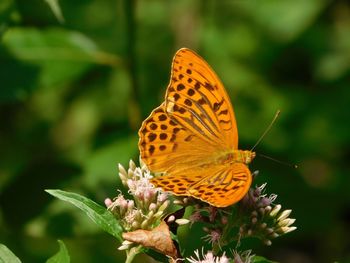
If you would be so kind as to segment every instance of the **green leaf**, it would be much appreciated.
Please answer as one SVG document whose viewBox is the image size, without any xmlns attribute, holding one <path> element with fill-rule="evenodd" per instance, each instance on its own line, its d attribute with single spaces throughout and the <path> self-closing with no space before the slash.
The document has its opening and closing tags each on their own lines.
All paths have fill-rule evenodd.
<svg viewBox="0 0 350 263">
<path fill-rule="evenodd" d="M 68 251 L 64 243 L 60 240 L 58 240 L 59 246 L 59 251 L 53 256 L 46 261 L 48 263 L 69 263 L 70 261 L 70 257 L 68 253 Z"/>
<path fill-rule="evenodd" d="M 124 164 L 128 164 L 131 156 L 135 156 L 138 150 L 135 145 L 137 145 L 137 137 L 133 135 L 133 136 L 124 137 L 97 150 L 96 150 L 89 156 L 84 160 L 85 178 L 85 182 L 90 188 L 94 187 L 102 180 L 110 180 L 111 177 L 110 164 L 115 162 L 117 155 L 118 157 L 118 162 Z M 117 174 L 117 171 L 113 171 L 113 174 Z"/>
<path fill-rule="evenodd" d="M 10 250 L 4 245 L 2 244 L 0 244 L 0 262 L 12 263 L 19 263 L 21 262 L 19 258 Z"/>
<path fill-rule="evenodd" d="M 63 17 L 61 9 L 59 5 L 58 0 L 45 0 L 51 9 L 56 18 L 60 23 L 64 23 L 64 17 Z"/>
<path fill-rule="evenodd" d="M 120 62 L 120 59 L 111 54 L 102 52 L 92 40 L 80 32 L 72 31 L 56 28 L 52 28 L 45 30 L 39 30 L 35 28 L 27 28 L 11 27 L 11 29 L 6 31 L 3 38 L 3 45 L 10 54 L 19 61 L 23 61 L 41 67 L 40 82 L 41 86 L 55 89 L 57 85 L 64 85 L 77 79 L 95 64 L 114 66 Z M 16 77 L 16 71 L 11 74 Z"/>
<path fill-rule="evenodd" d="M 277 262 L 273 261 L 268 260 L 265 258 L 261 256 L 254 256 L 253 261 L 251 262 L 256 263 L 275 263 Z"/>
<path fill-rule="evenodd" d="M 305 1 L 301 0 L 289 1 L 279 1 L 273 0 L 271 1 L 242 1 L 237 3 L 243 8 L 252 14 L 253 19 L 266 31 L 272 34 L 277 39 L 284 41 L 291 41 L 297 37 L 313 23 L 327 6 L 327 1 L 323 0 L 315 0 Z"/>
<path fill-rule="evenodd" d="M 110 211 L 109 211 L 104 207 L 85 197 L 75 193 L 58 190 L 44 190 L 54 196 L 64 201 L 66 201 L 74 205 L 80 209 L 94 222 L 105 231 L 109 233 L 115 237 L 122 242 L 122 238 L 121 235 L 123 230 L 119 223 Z"/>
<path fill-rule="evenodd" d="M 168 259 L 166 255 L 160 253 L 152 249 L 143 249 L 143 252 L 147 254 L 147 255 L 151 257 L 155 260 L 159 262 L 167 262 Z"/>
</svg>

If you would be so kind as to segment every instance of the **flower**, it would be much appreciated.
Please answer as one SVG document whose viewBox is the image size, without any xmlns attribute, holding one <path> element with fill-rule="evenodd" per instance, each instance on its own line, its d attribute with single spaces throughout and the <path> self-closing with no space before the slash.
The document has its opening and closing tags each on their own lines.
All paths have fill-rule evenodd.
<svg viewBox="0 0 350 263">
<path fill-rule="evenodd" d="M 151 229 L 158 225 L 161 220 L 165 215 L 165 211 L 169 204 L 168 195 L 152 185 L 149 180 L 153 177 L 145 165 L 141 168 L 136 166 L 134 162 L 130 159 L 128 171 L 120 164 L 118 165 L 119 171 L 119 176 L 124 186 L 128 187 L 128 192 L 132 195 L 134 200 L 125 199 L 124 195 L 119 190 L 119 195 L 112 201 L 108 198 L 104 201 L 109 210 L 112 211 L 121 223 L 125 231 L 133 231 L 139 229 Z"/>
<path fill-rule="evenodd" d="M 292 211 L 293 210 L 281 210 L 282 208 L 281 204 L 274 205 L 273 203 L 276 199 L 278 195 L 272 194 L 268 196 L 265 193 L 266 182 L 265 184 L 258 186 L 254 189 L 250 189 L 248 193 L 241 202 L 242 210 L 245 211 L 250 211 L 250 221 L 240 226 L 240 231 L 241 237 L 248 236 L 255 236 L 261 239 L 265 245 L 272 245 L 271 239 L 290 232 L 297 228 L 291 225 L 295 223 L 295 219 L 288 218 Z"/>
<path fill-rule="evenodd" d="M 198 250 L 194 251 L 195 255 L 195 257 L 191 256 L 190 258 L 186 258 L 189 262 L 194 263 L 229 263 L 229 257 L 228 259 L 225 255 L 225 252 L 221 257 L 217 256 L 213 256 L 215 255 L 210 251 L 208 251 L 205 255 L 203 252 L 203 248 L 202 251 L 202 256 L 199 255 L 199 251 Z"/>
<path fill-rule="evenodd" d="M 204 224 L 203 229 L 207 234 L 201 238 L 212 245 L 214 249 L 229 245 L 236 241 L 238 247 L 243 237 L 257 237 L 266 245 L 272 245 L 271 240 L 277 237 L 295 230 L 295 219 L 289 217 L 292 211 L 291 209 L 283 210 L 281 204 L 273 204 L 278 196 L 274 194 L 265 194 L 266 183 L 249 190 L 246 196 L 236 205 L 224 208 L 218 208 L 203 202 L 199 202 L 188 196 L 171 198 L 159 188 L 155 188 L 150 182 L 152 175 L 146 166 L 138 167 L 131 160 L 127 170 L 119 163 L 119 176 L 124 186 L 128 187 L 128 193 L 132 196 L 133 200 L 126 199 L 120 191 L 117 197 L 112 200 L 108 198 L 104 201 L 109 210 L 115 214 L 124 229 L 123 237 L 124 241 L 118 249 L 123 250 L 130 250 L 139 245 L 153 249 L 156 239 L 151 239 L 160 233 L 160 224 L 168 226 L 191 224 L 198 222 Z M 215 256 L 210 250 L 205 254 L 195 250 L 195 255 L 186 259 L 192 263 L 228 263 L 229 259 L 225 255 Z M 174 212 L 166 217 L 167 210 L 172 199 L 173 203 L 183 206 L 194 205 L 194 209 L 189 219 L 180 218 L 184 213 Z M 233 251 L 234 262 L 248 263 L 252 262 L 251 251 L 237 252 Z M 161 253 L 168 255 L 168 249 L 161 249 Z M 172 256 L 178 255 L 172 252 Z"/>
<path fill-rule="evenodd" d="M 202 238 L 202 239 L 206 241 L 212 245 L 217 244 L 220 246 L 220 242 L 219 244 L 222 235 L 221 231 L 218 229 L 210 229 L 204 228 L 205 231 L 210 233 L 207 234 L 207 235 Z"/>
<path fill-rule="evenodd" d="M 249 263 L 253 262 L 253 259 L 254 255 L 251 255 L 251 250 L 247 250 L 247 251 L 240 252 L 236 251 L 233 251 L 234 259 L 234 263 Z"/>
<path fill-rule="evenodd" d="M 190 216 L 189 219 L 191 223 L 191 227 L 195 222 L 199 222 L 203 221 L 203 217 L 200 211 L 199 210 L 195 210 Z"/>
</svg>

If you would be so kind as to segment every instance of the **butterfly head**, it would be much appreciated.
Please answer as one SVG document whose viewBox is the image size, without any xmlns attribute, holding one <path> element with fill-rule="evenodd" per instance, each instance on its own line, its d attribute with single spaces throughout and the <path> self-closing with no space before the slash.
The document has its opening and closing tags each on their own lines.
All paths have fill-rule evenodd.
<svg viewBox="0 0 350 263">
<path fill-rule="evenodd" d="M 254 158 L 255 158 L 256 154 L 256 153 L 249 150 L 245 150 L 241 152 L 243 152 L 243 161 L 246 165 L 247 164 L 251 163 Z"/>
</svg>

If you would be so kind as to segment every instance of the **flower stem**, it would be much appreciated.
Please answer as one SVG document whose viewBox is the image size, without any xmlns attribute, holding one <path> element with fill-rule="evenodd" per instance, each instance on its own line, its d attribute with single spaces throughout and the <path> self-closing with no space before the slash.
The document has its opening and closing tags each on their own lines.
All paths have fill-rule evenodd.
<svg viewBox="0 0 350 263">
<path fill-rule="evenodd" d="M 221 251 L 221 247 L 218 245 L 220 244 L 214 243 L 212 249 L 212 250 L 214 254 L 215 255 L 216 255 Z"/>
<path fill-rule="evenodd" d="M 129 250 L 127 252 L 127 257 L 125 263 L 131 263 L 136 255 L 140 253 L 141 251 L 142 246 L 136 246 L 138 247 L 133 247 Z"/>
</svg>

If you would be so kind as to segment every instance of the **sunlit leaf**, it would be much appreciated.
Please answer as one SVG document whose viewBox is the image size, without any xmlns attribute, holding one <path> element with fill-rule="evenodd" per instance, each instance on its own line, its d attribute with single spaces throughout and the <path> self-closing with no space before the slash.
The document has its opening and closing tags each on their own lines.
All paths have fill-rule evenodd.
<svg viewBox="0 0 350 263">
<path fill-rule="evenodd" d="M 58 0 L 45 0 L 50 7 L 53 13 L 59 22 L 62 23 L 64 22 L 64 18 L 62 14 L 62 12 L 60 6 L 58 2 Z"/>
<path fill-rule="evenodd" d="M 59 246 L 59 251 L 53 256 L 46 261 L 48 263 L 69 263 L 70 261 L 70 257 L 68 253 L 68 251 L 64 243 L 60 240 L 58 240 Z"/>
<path fill-rule="evenodd" d="M 131 158 L 137 154 L 137 140 L 138 140 L 136 136 L 131 136 L 127 137 L 124 137 L 106 146 L 99 149 L 94 152 L 84 161 L 84 165 L 86 180 L 86 184 L 92 187 L 102 180 L 115 180 L 116 178 L 117 171 L 116 169 L 117 163 L 127 164 Z M 115 170 L 112 168 L 115 167 Z"/>
<path fill-rule="evenodd" d="M 41 67 L 40 81 L 42 86 L 54 88 L 56 84 L 63 84 L 76 79 L 94 64 L 112 65 L 116 65 L 119 61 L 114 55 L 105 53 L 99 50 L 95 43 L 90 39 L 81 33 L 74 31 L 70 31 L 62 29 L 56 29 L 40 30 L 32 28 L 10 28 L 3 37 L 3 44 L 12 55 L 19 60 L 29 62 L 34 65 Z M 17 76 L 14 71 L 11 76 Z"/>
<path fill-rule="evenodd" d="M 2 244 L 0 244 L 0 262 L 13 263 L 19 263 L 21 262 L 19 258 L 9 249 L 4 245 Z"/>
<path fill-rule="evenodd" d="M 106 209 L 106 208 L 101 206 L 93 201 L 85 197 L 75 193 L 58 190 L 44 190 L 54 196 L 64 201 L 66 201 L 74 205 L 80 209 L 95 223 L 105 231 L 117 238 L 118 240 L 122 241 L 121 235 L 122 229 L 118 222 L 111 212 Z"/>
<path fill-rule="evenodd" d="M 272 0 L 270 1 L 245 1 L 237 2 L 241 7 L 251 13 L 253 19 L 276 39 L 284 41 L 289 41 L 295 38 L 311 25 L 316 18 L 327 5 L 327 1 L 310 0 L 310 1 L 297 0 L 293 1 L 284 1 Z"/>
</svg>

